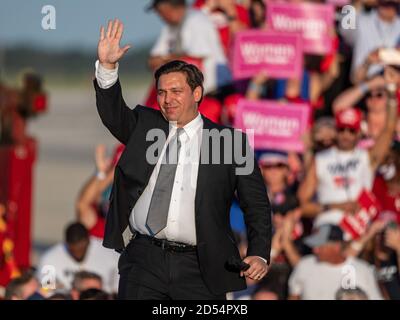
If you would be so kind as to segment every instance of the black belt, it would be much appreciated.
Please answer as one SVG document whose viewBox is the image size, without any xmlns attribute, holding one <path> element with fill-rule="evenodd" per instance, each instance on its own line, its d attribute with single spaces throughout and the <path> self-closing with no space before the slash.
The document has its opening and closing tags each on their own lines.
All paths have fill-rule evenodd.
<svg viewBox="0 0 400 320">
<path fill-rule="evenodd" d="M 134 237 L 138 239 L 142 238 L 147 240 L 151 242 L 153 244 L 160 247 L 164 250 L 174 252 L 194 252 L 198 249 L 197 248 L 196 246 L 186 244 L 178 242 L 171 241 L 164 239 L 160 239 L 146 235 L 144 235 L 139 233 L 135 233 Z"/>
</svg>

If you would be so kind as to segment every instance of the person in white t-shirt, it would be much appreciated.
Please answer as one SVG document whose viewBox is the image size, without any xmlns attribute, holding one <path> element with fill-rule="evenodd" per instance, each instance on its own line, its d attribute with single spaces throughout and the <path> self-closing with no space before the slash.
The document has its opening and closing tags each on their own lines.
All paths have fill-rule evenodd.
<svg viewBox="0 0 400 320">
<path fill-rule="evenodd" d="M 230 79 L 226 58 L 219 37 L 218 32 L 208 16 L 201 11 L 188 8 L 185 0 L 154 0 L 148 9 L 154 9 L 161 18 L 166 24 L 162 30 L 160 35 L 150 53 L 149 66 L 154 70 L 163 64 L 172 60 L 178 60 L 188 58 L 194 58 L 200 61 L 202 71 L 204 75 L 204 90 L 206 94 L 213 91 L 219 87 L 228 83 Z"/>
<path fill-rule="evenodd" d="M 308 215 L 314 215 L 334 209 L 340 210 L 344 213 L 355 213 L 358 209 L 357 200 L 363 189 L 371 190 L 374 173 L 378 166 L 384 159 L 390 148 L 397 120 L 397 100 L 395 95 L 397 79 L 392 82 L 393 76 L 386 75 L 387 90 L 389 97 L 387 105 L 387 117 L 386 126 L 377 139 L 375 145 L 367 151 L 356 146 L 360 138 L 361 111 L 352 108 L 339 111 L 336 115 L 337 138 L 336 145 L 324 151 L 317 153 L 313 160 L 308 172 L 298 191 L 298 197 L 302 206 L 307 208 Z M 312 201 L 316 194 L 317 202 Z"/>
<path fill-rule="evenodd" d="M 119 278 L 117 269 L 119 254 L 112 250 L 103 247 L 100 240 L 90 237 L 86 228 L 81 223 L 73 223 L 67 227 L 65 235 L 65 242 L 57 244 L 44 253 L 39 262 L 37 272 L 38 279 L 42 282 L 44 276 L 51 278 L 49 273 L 54 267 L 56 281 L 58 285 L 57 289 L 63 289 L 70 290 L 75 273 L 79 271 L 88 271 L 96 273 L 101 277 L 104 289 L 110 293 L 117 292 Z"/>
<path fill-rule="evenodd" d="M 361 10 L 357 13 L 355 20 L 356 24 L 355 28 L 346 28 L 344 24 L 340 24 L 340 32 L 347 43 L 353 47 L 353 58 L 351 70 L 353 83 L 357 84 L 379 73 L 382 69 L 382 61 L 380 60 L 379 49 L 390 48 L 396 48 L 400 34 L 400 18 L 398 14 L 400 6 L 400 0 L 377 0 L 377 7 L 369 12 L 365 12 Z"/>
<path fill-rule="evenodd" d="M 304 239 L 305 244 L 312 248 L 314 254 L 303 257 L 293 271 L 289 279 L 289 299 L 316 300 L 334 300 L 339 289 L 353 289 L 358 288 L 362 289 L 370 300 L 381 300 L 382 296 L 377 283 L 374 272 L 373 267 L 364 261 L 353 257 L 347 257 L 344 253 L 345 244 L 343 241 L 343 232 L 338 226 L 332 225 L 324 225 L 316 229 L 315 233 Z"/>
</svg>

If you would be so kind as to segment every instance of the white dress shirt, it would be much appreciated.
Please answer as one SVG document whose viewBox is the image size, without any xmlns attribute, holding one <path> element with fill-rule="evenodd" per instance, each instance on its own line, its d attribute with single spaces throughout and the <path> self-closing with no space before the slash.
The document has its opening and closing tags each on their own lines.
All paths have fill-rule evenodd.
<svg viewBox="0 0 400 320">
<path fill-rule="evenodd" d="M 201 141 L 203 121 L 199 113 L 196 118 L 183 127 L 184 130 L 180 136 L 181 146 L 172 192 L 166 227 L 156 235 L 157 238 L 166 239 L 173 241 L 182 242 L 187 244 L 196 245 L 195 210 L 195 201 Z M 146 227 L 146 220 L 151 200 L 164 154 L 167 146 L 170 140 L 176 133 L 177 126 L 170 124 L 170 132 L 157 163 L 150 177 L 148 184 L 132 210 L 130 217 L 130 223 L 132 228 L 140 233 L 150 235 Z"/>
<path fill-rule="evenodd" d="M 119 63 L 116 63 L 116 68 L 114 69 L 107 69 L 102 66 L 99 62 L 99 60 L 97 60 L 95 64 L 95 76 L 98 84 L 100 88 L 105 89 L 107 89 L 111 87 L 116 83 L 118 79 L 118 75 Z"/>
</svg>

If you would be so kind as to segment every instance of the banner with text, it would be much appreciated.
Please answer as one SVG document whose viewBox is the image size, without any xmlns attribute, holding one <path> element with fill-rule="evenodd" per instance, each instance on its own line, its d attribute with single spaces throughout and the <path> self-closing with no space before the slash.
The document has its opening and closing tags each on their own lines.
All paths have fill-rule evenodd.
<svg viewBox="0 0 400 320">
<path fill-rule="evenodd" d="M 235 127 L 244 130 L 249 129 L 254 130 L 254 149 L 270 149 L 290 151 L 303 152 L 304 148 L 302 137 L 306 130 L 310 113 L 310 105 L 302 103 L 282 103 L 270 100 L 251 101 L 246 99 L 242 99 L 238 102 L 235 120 Z"/>
<path fill-rule="evenodd" d="M 370 224 L 375 218 L 378 214 L 381 209 L 379 204 L 375 196 L 371 192 L 363 189 L 359 196 L 358 201 L 359 206 L 360 210 L 353 215 L 349 214 L 345 214 L 341 222 L 340 221 L 340 226 L 346 234 L 346 240 L 354 240 L 360 238 L 367 230 Z"/>
<path fill-rule="evenodd" d="M 261 31 L 245 31 L 237 33 L 235 37 L 233 56 L 233 74 L 236 79 L 251 77 L 264 70 L 269 78 L 298 78 L 301 74 L 303 62 L 303 53 L 301 45 L 301 36 L 297 34 L 281 33 L 273 33 L 259 30 Z"/>
<path fill-rule="evenodd" d="M 274 2 L 268 2 L 268 5 L 266 18 L 268 27 L 272 31 L 290 33 L 297 33 L 301 34 L 303 42 L 303 49 L 305 53 L 324 55 L 330 52 L 332 47 L 332 36 L 331 31 L 334 26 L 334 6 L 330 4 L 321 4 L 303 3 L 299 4 Z"/>
<path fill-rule="evenodd" d="M 330 4 L 332 4 L 337 7 L 341 7 L 352 3 L 351 2 L 350 0 L 327 0 L 326 2 Z"/>
</svg>

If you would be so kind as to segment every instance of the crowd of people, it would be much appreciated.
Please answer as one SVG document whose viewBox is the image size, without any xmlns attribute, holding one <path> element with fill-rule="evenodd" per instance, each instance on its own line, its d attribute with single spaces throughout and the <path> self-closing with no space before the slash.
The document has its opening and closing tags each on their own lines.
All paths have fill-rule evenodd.
<svg viewBox="0 0 400 320">
<path fill-rule="evenodd" d="M 277 300 L 294 299 L 310 300 L 317 299 L 357 300 L 376 299 L 400 299 L 400 121 L 397 116 L 400 97 L 400 65 L 384 65 L 379 50 L 394 48 L 400 53 L 400 0 L 355 0 L 352 4 L 356 10 L 356 27 L 352 29 L 341 28 L 340 13 L 332 29 L 332 51 L 323 56 L 306 54 L 300 79 L 273 79 L 263 70 L 249 79 L 233 80 L 231 66 L 233 42 L 238 32 L 251 29 L 266 30 L 265 16 L 268 9 L 267 0 L 197 0 L 190 4 L 183 0 L 155 0 L 149 10 L 154 10 L 166 24 L 150 53 L 149 66 L 152 71 L 170 60 L 183 59 L 199 66 L 205 75 L 205 96 L 199 108 L 201 113 L 215 122 L 233 127 L 237 103 L 242 97 L 251 100 L 272 100 L 297 103 L 307 103 L 311 109 L 311 118 L 303 138 L 304 152 L 273 149 L 255 150 L 273 212 L 273 233 L 270 270 L 262 281 L 247 280 L 248 288 L 244 291 L 228 293 L 228 299 Z M 118 278 L 118 254 L 101 246 L 114 168 L 124 148 L 121 144 L 115 148 L 113 158 L 107 159 L 104 145 L 96 148 L 96 174 L 90 178 L 79 193 L 76 203 L 77 221 L 66 228 L 64 242 L 53 247 L 41 257 L 35 272 L 29 271 L 10 281 L 5 290 L 5 299 L 113 299 L 117 290 Z M 231 222 L 242 257 L 246 257 L 246 232 L 240 207 L 235 201 L 231 210 Z M 43 282 L 43 269 L 49 265 L 55 268 L 55 287 Z M 152 86 L 144 105 L 157 109 L 155 91 Z M 311 2 L 320 4 L 326 1 L 287 0 L 291 3 Z M 371 214 L 371 205 L 365 205 L 365 198 L 373 202 Z M 352 221 L 363 222 L 355 226 Z"/>
</svg>

